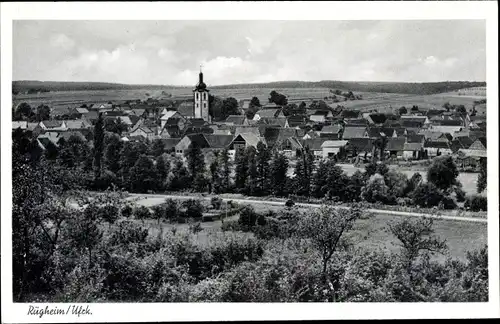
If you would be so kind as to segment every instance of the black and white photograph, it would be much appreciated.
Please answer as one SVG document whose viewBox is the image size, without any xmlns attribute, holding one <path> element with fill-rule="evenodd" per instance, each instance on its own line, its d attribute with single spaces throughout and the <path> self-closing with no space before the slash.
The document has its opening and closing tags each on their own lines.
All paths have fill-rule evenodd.
<svg viewBox="0 0 500 324">
<path fill-rule="evenodd" d="M 314 12 L 287 15 L 286 6 L 295 7 L 293 3 L 202 3 L 180 4 L 143 4 L 130 7 L 109 3 L 99 9 L 95 3 L 82 4 L 81 18 L 71 4 L 61 4 L 61 14 L 33 11 L 23 19 L 24 4 L 2 5 L 2 52 L 2 310 L 14 306 L 4 322 L 103 320 L 106 308 L 120 310 L 122 320 L 141 320 L 139 307 L 148 303 L 148 313 L 169 307 L 165 319 L 199 319 L 213 307 L 209 319 L 227 319 L 232 306 L 235 319 L 254 319 L 253 305 L 268 304 L 289 309 L 321 304 L 325 319 L 334 317 L 334 307 L 348 306 L 351 318 L 456 317 L 468 308 L 472 317 L 498 317 L 498 49 L 496 13 L 486 16 L 491 4 L 475 3 L 479 11 L 466 17 L 470 5 L 457 6 L 456 17 L 440 18 L 429 9 L 379 18 L 367 8 L 345 14 L 331 3 L 331 17 L 314 19 Z M 431 307 L 433 313 L 393 314 L 363 314 L 363 307 L 387 309 L 399 307 Z M 272 17 L 271 11 L 283 7 L 283 17 Z M 316 3 L 317 11 L 325 11 L 325 4 Z M 393 5 L 381 2 L 380 12 Z M 265 13 L 259 19 L 258 4 Z"/>
</svg>

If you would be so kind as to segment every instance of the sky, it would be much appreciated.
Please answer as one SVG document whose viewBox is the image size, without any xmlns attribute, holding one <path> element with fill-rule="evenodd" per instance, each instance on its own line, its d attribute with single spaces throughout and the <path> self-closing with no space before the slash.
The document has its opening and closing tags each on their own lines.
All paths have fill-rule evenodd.
<svg viewBox="0 0 500 324">
<path fill-rule="evenodd" d="M 192 85 L 196 84 L 201 64 L 207 85 L 216 85 L 278 81 L 318 81 L 322 80 L 420 82 L 455 81 L 486 81 L 486 32 L 485 21 L 477 20 L 322 21 L 92 21 L 31 20 L 13 22 L 13 80 L 68 81 L 88 81 L 139 84 Z"/>
</svg>

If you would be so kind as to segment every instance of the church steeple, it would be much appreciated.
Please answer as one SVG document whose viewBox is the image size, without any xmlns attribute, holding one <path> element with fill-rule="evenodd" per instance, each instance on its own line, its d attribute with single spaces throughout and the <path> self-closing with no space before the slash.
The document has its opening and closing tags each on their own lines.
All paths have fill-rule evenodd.
<svg viewBox="0 0 500 324">
<path fill-rule="evenodd" d="M 202 64 L 201 66 L 200 64 L 199 80 L 195 87 L 193 91 L 194 99 L 194 118 L 201 118 L 206 121 L 210 121 L 209 110 L 209 91 L 206 85 L 203 80 Z"/>
</svg>

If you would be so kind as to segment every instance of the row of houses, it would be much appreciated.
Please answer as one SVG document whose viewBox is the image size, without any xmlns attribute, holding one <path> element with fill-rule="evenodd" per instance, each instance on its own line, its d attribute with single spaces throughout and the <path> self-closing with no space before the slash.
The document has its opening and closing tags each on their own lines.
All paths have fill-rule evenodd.
<svg viewBox="0 0 500 324">
<path fill-rule="evenodd" d="M 418 159 L 447 154 L 457 154 L 476 157 L 485 155 L 486 145 L 486 117 L 437 109 L 403 115 L 378 113 L 344 109 L 308 109 L 306 114 L 285 116 L 282 108 L 274 104 L 265 105 L 250 119 L 243 115 L 230 115 L 223 121 L 210 123 L 200 118 L 194 118 L 193 103 L 186 101 L 174 107 L 166 104 L 153 106 L 136 103 L 125 105 L 102 104 L 89 107 L 72 108 L 71 119 L 47 120 L 39 123 L 13 122 L 13 128 L 29 129 L 39 136 L 42 142 L 52 141 L 56 144 L 61 138 L 65 138 L 72 134 L 80 134 L 84 137 L 90 132 L 100 113 L 106 121 L 119 122 L 125 126 L 121 137 L 123 141 L 151 141 L 157 139 L 162 140 L 166 149 L 182 155 L 192 142 L 196 142 L 205 150 L 229 149 L 233 154 L 237 147 L 255 146 L 260 142 L 293 158 L 297 150 L 309 147 L 317 157 L 335 156 L 341 152 L 350 157 L 362 156 L 369 157 L 374 151 L 376 141 L 384 136 L 387 140 L 385 152 L 388 156 L 401 159 Z"/>
</svg>

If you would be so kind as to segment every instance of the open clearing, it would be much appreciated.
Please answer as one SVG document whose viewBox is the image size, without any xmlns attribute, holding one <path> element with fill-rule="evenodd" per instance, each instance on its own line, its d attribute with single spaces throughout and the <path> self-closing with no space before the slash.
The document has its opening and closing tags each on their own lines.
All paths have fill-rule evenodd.
<svg viewBox="0 0 500 324">
<path fill-rule="evenodd" d="M 435 220 L 435 234 L 442 238 L 446 238 L 449 249 L 448 255 L 454 258 L 465 259 L 467 251 L 478 249 L 487 243 L 487 223 L 479 223 L 445 220 Z M 352 239 L 361 246 L 371 249 L 387 249 L 393 251 L 399 251 L 396 238 L 385 230 L 390 223 L 399 220 L 401 216 L 397 216 L 380 214 L 376 214 L 367 219 L 363 219 L 358 222 L 355 229 L 352 233 Z M 207 239 L 207 232 L 220 230 L 221 225 L 221 221 L 200 223 L 204 231 L 197 234 L 198 239 L 202 242 Z M 247 203 L 253 206 L 257 212 L 263 213 L 269 210 L 277 211 L 283 208 L 282 206 L 270 205 L 253 202 Z M 163 202 L 165 198 L 159 197 L 150 197 L 136 201 L 138 204 L 150 207 Z M 174 227 L 185 230 L 190 226 L 187 224 L 162 224 L 164 233 L 168 233 L 167 229 Z M 150 229 L 150 233 L 158 233 L 159 227 L 157 223 L 153 221 L 148 221 L 145 223 Z M 233 220 L 238 219 L 238 214 L 229 218 Z M 448 256 L 437 256 L 438 259 L 443 260 Z"/>
</svg>

